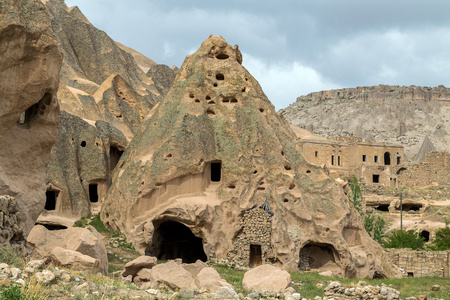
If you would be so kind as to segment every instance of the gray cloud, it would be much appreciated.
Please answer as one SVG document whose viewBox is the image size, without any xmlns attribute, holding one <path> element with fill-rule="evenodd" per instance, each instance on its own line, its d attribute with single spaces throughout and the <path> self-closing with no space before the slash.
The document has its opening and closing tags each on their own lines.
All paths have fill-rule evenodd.
<svg viewBox="0 0 450 300">
<path fill-rule="evenodd" d="M 258 0 L 202 1 L 112 0 L 66 0 L 68 6 L 77 5 L 94 25 L 105 31 L 114 39 L 141 52 L 159 63 L 180 66 L 186 55 L 196 50 L 210 34 L 221 35 L 231 44 L 238 44 L 244 55 L 244 65 L 257 79 L 278 110 L 295 101 L 296 97 L 309 92 L 325 89 L 366 85 L 388 84 L 436 86 L 442 84 L 450 86 L 449 68 L 450 64 L 450 19 L 447 15 L 450 10 L 450 0 L 405 0 L 389 1 L 385 0 L 371 1 L 349 0 L 308 0 L 304 1 L 290 0 L 264 1 Z"/>
</svg>

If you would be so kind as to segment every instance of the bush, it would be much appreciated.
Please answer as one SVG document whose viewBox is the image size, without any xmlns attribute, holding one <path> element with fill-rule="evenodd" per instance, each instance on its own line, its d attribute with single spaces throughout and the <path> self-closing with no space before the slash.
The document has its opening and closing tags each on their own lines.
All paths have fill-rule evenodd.
<svg viewBox="0 0 450 300">
<path fill-rule="evenodd" d="M 385 227 L 386 227 L 386 223 L 384 219 L 380 216 L 375 217 L 374 215 L 366 215 L 364 221 L 364 225 L 366 230 L 372 238 L 376 241 L 381 244 L 383 240 Z"/>
<path fill-rule="evenodd" d="M 450 227 L 446 226 L 445 228 L 440 228 L 436 230 L 434 239 L 433 240 L 433 245 L 430 247 L 434 250 L 439 251 L 446 250 L 450 250 Z"/>
<path fill-rule="evenodd" d="M 425 239 L 421 236 L 420 236 L 418 232 L 412 230 L 406 231 L 400 230 L 396 230 L 388 237 L 386 242 L 382 245 L 387 248 L 410 248 L 414 250 L 418 250 L 423 249 L 425 243 Z"/>
<path fill-rule="evenodd" d="M 363 209 L 362 205 L 363 203 L 363 199 L 359 183 L 355 175 L 352 175 L 349 181 L 350 191 L 348 194 L 348 198 L 355 208 L 360 214 L 361 215 L 363 215 Z"/>
</svg>

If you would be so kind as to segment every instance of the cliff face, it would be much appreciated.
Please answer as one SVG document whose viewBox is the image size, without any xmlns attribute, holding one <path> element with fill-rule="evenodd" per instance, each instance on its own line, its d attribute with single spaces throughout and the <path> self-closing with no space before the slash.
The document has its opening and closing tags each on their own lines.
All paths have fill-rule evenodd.
<svg viewBox="0 0 450 300">
<path fill-rule="evenodd" d="M 51 24 L 64 59 L 60 74 L 61 84 L 58 90 L 58 97 L 62 112 L 57 141 L 52 153 L 48 168 L 47 189 L 49 204 L 39 218 L 39 223 L 69 225 L 75 220 L 90 213 L 98 212 L 102 199 L 111 183 L 111 174 L 128 143 L 140 129 L 141 125 L 156 103 L 160 102 L 166 91 L 161 86 L 161 80 L 165 85 L 170 85 L 176 72 L 166 66 L 163 73 L 156 71 L 148 76 L 136 62 L 134 56 L 139 58 L 140 64 L 149 69 L 159 66 L 130 48 L 120 45 L 114 41 L 104 32 L 94 27 L 77 7 L 67 7 L 63 0 L 46 0 L 45 6 L 50 16 Z M 158 77 L 153 81 L 152 76 Z"/>
<path fill-rule="evenodd" d="M 408 159 L 413 160 L 421 159 L 417 154 L 427 136 L 435 148 L 440 151 L 450 149 L 450 139 L 447 133 L 450 132 L 449 114 L 450 110 L 450 89 L 440 86 L 434 88 L 410 86 L 394 86 L 380 85 L 369 87 L 362 87 L 318 92 L 299 97 L 296 102 L 279 112 L 291 123 L 300 127 L 305 128 L 317 134 L 327 137 L 345 135 L 352 135 L 359 136 L 368 141 L 399 143 L 405 147 L 405 153 Z"/>
<path fill-rule="evenodd" d="M 6 194 L 15 197 L 17 202 L 17 209 L 21 212 L 22 218 L 20 222 L 25 233 L 29 233 L 45 203 L 45 183 L 46 169 L 50 156 L 50 149 L 54 146 L 59 115 L 59 106 L 56 97 L 59 81 L 59 74 L 62 58 L 50 25 L 49 17 L 40 1 L 32 0 L 6 0 L 1 2 L 0 19 L 0 100 L 2 107 L 0 111 L 0 176 L 0 195 Z"/>
<path fill-rule="evenodd" d="M 242 65 L 242 56 L 237 46 L 232 47 L 221 37 L 210 36 L 201 46 L 197 52 L 187 57 L 167 95 L 144 125 L 143 129 L 132 141 L 119 162 L 120 168 L 114 171 L 113 182 L 102 206 L 101 219 L 110 227 L 121 230 L 139 251 L 165 259 L 180 257 L 189 261 L 200 259 L 228 259 L 239 265 L 248 266 L 249 262 L 277 263 L 287 268 L 330 270 L 336 274 L 354 277 L 393 276 L 398 275 L 388 264 L 379 245 L 368 236 L 358 215 L 334 180 L 325 174 L 324 170 L 306 163 L 298 148 L 294 134 L 285 120 L 278 116 L 256 80 Z"/>
</svg>

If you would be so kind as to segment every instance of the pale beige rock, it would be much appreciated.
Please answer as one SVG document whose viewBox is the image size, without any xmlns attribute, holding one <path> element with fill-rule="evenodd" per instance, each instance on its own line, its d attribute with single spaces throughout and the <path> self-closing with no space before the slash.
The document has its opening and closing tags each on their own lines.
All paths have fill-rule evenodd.
<svg viewBox="0 0 450 300">
<path fill-rule="evenodd" d="M 201 270 L 208 267 L 209 266 L 205 263 L 199 260 L 198 260 L 194 263 L 186 264 L 182 264 L 182 267 L 186 270 L 190 272 L 194 278 L 197 277 Z"/>
<path fill-rule="evenodd" d="M 27 239 L 28 245 L 33 251 L 34 257 L 40 257 L 46 259 L 50 257 L 51 252 L 55 247 L 59 247 L 79 252 L 82 254 L 87 255 L 98 260 L 99 262 L 99 271 L 104 274 L 107 274 L 108 266 L 106 249 L 103 238 L 93 227 L 83 228 L 72 227 L 63 230 L 51 231 L 47 230 L 44 226 L 36 225 L 31 231 Z"/>
<path fill-rule="evenodd" d="M 288 272 L 271 265 L 262 265 L 245 272 L 242 283 L 243 287 L 247 292 L 252 291 L 262 290 L 277 291 L 283 291 L 290 286 L 292 280 L 290 275 Z"/>
<path fill-rule="evenodd" d="M 58 88 L 62 57 L 53 34 L 49 18 L 41 2 L 33 0 L 20 1 L 6 0 L 1 3 L 2 7 L 0 11 L 0 54 L 0 102 L 2 106 L 0 113 L 0 144 L 8 147 L 0 147 L 0 194 L 12 195 L 16 198 L 19 211 L 23 214 L 20 222 L 25 234 L 29 232 L 44 207 L 45 201 L 45 188 L 46 166 L 49 161 L 51 149 L 55 141 L 59 112 L 59 107 L 56 95 Z"/>
<path fill-rule="evenodd" d="M 69 267 L 74 269 L 81 270 L 100 271 L 100 264 L 99 260 L 87 255 L 85 255 L 77 251 L 66 249 L 59 247 L 54 247 L 51 252 L 51 256 L 52 262 L 56 264 L 56 265 L 60 265 L 64 267 Z"/>
<path fill-rule="evenodd" d="M 151 276 L 152 270 L 148 268 L 142 268 L 144 269 L 140 269 L 136 274 L 133 281 L 139 284 L 139 283 L 148 282 L 150 281 L 152 277 Z"/>
<path fill-rule="evenodd" d="M 210 267 L 206 267 L 206 268 L 201 269 L 197 276 L 196 275 L 195 281 L 199 289 L 206 289 L 212 292 L 216 292 L 219 288 L 223 287 L 227 287 L 232 288 L 232 285 L 230 284 L 225 280 L 221 278 L 219 274 L 214 268 Z"/>
<path fill-rule="evenodd" d="M 36 279 L 37 282 L 43 285 L 49 284 L 55 281 L 56 277 L 55 276 L 51 271 L 47 270 L 43 270 L 42 272 L 38 272 L 34 275 Z"/>
<path fill-rule="evenodd" d="M 242 65 L 242 56 L 237 46 L 232 47 L 223 38 L 212 36 L 203 42 L 198 51 L 187 57 L 165 98 L 154 109 L 123 155 L 120 171 L 114 173 L 113 183 L 102 205 L 101 218 L 106 226 L 124 233 L 139 252 L 162 259 L 182 259 L 184 263 L 211 258 L 227 260 L 238 266 L 247 267 L 251 265 L 278 263 L 284 268 L 323 271 L 330 270 L 337 275 L 351 277 L 391 277 L 400 276 L 398 269 L 392 266 L 380 246 L 366 233 L 360 216 L 348 200 L 342 189 L 322 168 L 313 166 L 306 162 L 296 141 L 296 136 L 286 121 L 278 115 L 256 80 Z"/>
<path fill-rule="evenodd" d="M 157 286 L 162 283 L 168 286 L 173 289 L 196 289 L 197 287 L 194 281 L 194 279 L 191 273 L 187 271 L 180 265 L 173 261 L 168 262 L 163 264 L 159 264 L 155 266 L 151 269 L 151 281 L 153 286 Z"/>
<path fill-rule="evenodd" d="M 141 269 L 150 269 L 156 265 L 157 261 L 156 257 L 146 256 L 141 256 L 125 264 L 124 270 L 122 274 L 123 278 L 131 275 L 134 277 Z"/>
</svg>

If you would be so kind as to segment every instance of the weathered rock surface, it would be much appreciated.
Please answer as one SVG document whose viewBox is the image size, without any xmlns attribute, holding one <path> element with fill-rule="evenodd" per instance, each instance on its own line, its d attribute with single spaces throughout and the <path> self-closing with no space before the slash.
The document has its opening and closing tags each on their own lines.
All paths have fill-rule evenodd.
<svg viewBox="0 0 450 300">
<path fill-rule="evenodd" d="M 21 214 L 18 210 L 17 204 L 16 200 L 12 197 L 8 196 L 0 196 L 0 247 L 10 247 L 17 253 L 24 253 L 25 249 L 25 238 L 23 232 L 23 230 L 19 224 Z"/>
<path fill-rule="evenodd" d="M 393 288 L 387 286 L 383 284 L 380 286 L 376 286 L 368 285 L 364 282 L 360 282 L 355 286 L 342 286 L 340 282 L 335 282 L 330 283 L 324 290 L 324 300 L 330 300 L 334 299 L 336 300 L 371 299 L 387 299 L 391 300 L 400 299 L 400 295 L 399 291 Z"/>
<path fill-rule="evenodd" d="M 211 267 L 206 267 L 208 268 L 203 268 L 198 274 L 195 279 L 196 286 L 200 289 L 206 289 L 212 292 L 216 292 L 219 288 L 225 287 L 232 288 L 232 285 L 230 284 L 225 280 L 221 278 L 219 273 L 213 268 Z"/>
<path fill-rule="evenodd" d="M 331 90 L 311 93 L 305 96 L 298 97 L 296 102 L 279 111 L 290 123 L 308 129 L 319 135 L 329 137 L 347 135 L 354 135 L 362 137 L 366 140 L 387 143 L 401 143 L 405 148 L 405 153 L 408 159 L 416 161 L 423 159 L 423 155 L 417 155 L 424 140 L 427 136 L 438 151 L 448 150 L 450 146 L 450 140 L 447 133 L 450 129 L 449 121 L 450 103 L 450 89 L 443 86 L 434 87 L 400 86 L 379 85 L 373 86 Z"/>
<path fill-rule="evenodd" d="M 20 223 L 25 233 L 29 232 L 44 206 L 45 200 L 45 183 L 46 169 L 50 156 L 50 151 L 55 141 L 59 112 L 58 102 L 56 98 L 59 81 L 59 74 L 62 58 L 52 31 L 48 15 L 40 1 L 34 0 L 21 1 L 7 0 L 1 2 L 0 19 L 0 84 L 2 109 L 0 111 L 0 144 L 5 145 L 0 148 L 0 194 L 12 195 L 17 200 L 18 210 L 23 213 Z"/>
<path fill-rule="evenodd" d="M 242 281 L 243 287 L 247 292 L 252 291 L 264 290 L 275 291 L 283 291 L 287 289 L 290 285 L 292 280 L 289 273 L 271 265 L 263 265 L 255 268 L 245 273 Z"/>
<path fill-rule="evenodd" d="M 165 80 L 166 75 L 171 78 L 175 76 L 175 71 L 159 65 L 130 48 L 114 42 L 106 33 L 94 27 L 77 7 L 67 7 L 63 0 L 44 1 L 51 18 L 51 23 L 61 50 L 64 55 L 63 66 L 60 73 L 61 83 L 58 93 L 62 112 L 61 121 L 58 131 L 58 137 L 50 159 L 47 182 L 47 198 L 49 203 L 39 218 L 39 224 L 70 226 L 73 221 L 90 213 L 98 213 L 103 198 L 111 182 L 112 174 L 123 152 L 132 138 L 139 130 L 142 122 L 151 111 L 155 103 L 162 99 L 170 81 Z M 153 65 L 158 69 L 150 74 L 155 76 L 155 80 L 145 74 Z"/>
<path fill-rule="evenodd" d="M 58 265 L 72 268 L 77 270 L 100 271 L 100 264 L 99 260 L 87 255 L 85 255 L 77 251 L 67 249 L 59 247 L 54 247 L 50 253 L 52 262 Z"/>
<path fill-rule="evenodd" d="M 157 260 L 155 257 L 147 256 L 141 256 L 137 258 L 127 263 L 126 263 L 124 272 L 122 274 L 123 278 L 124 277 L 130 276 L 135 277 L 138 272 L 143 268 L 150 269 L 157 264 Z"/>
<path fill-rule="evenodd" d="M 352 277 L 399 276 L 399 271 L 390 265 L 381 247 L 367 235 L 360 218 L 339 187 L 322 169 L 308 164 L 297 149 L 294 134 L 285 120 L 277 114 L 257 82 L 242 65 L 242 57 L 237 46 L 231 47 L 222 37 L 209 37 L 197 52 L 187 57 L 167 95 L 145 122 L 142 131 L 134 137 L 121 159 L 121 170 L 114 173 L 113 183 L 102 206 L 101 217 L 107 226 L 123 232 L 139 251 L 163 259 L 181 258 L 185 262 L 210 259 L 229 259 L 243 265 L 279 262 L 284 268 L 308 270 L 332 270 L 334 274 Z M 255 220 L 242 235 L 247 215 L 254 215 Z M 260 236 L 266 232 L 267 225 L 270 229 L 267 244 L 260 244 Z M 268 217 L 259 218 L 257 214 L 245 214 L 253 210 L 262 210 Z"/>
<path fill-rule="evenodd" d="M 51 231 L 40 225 L 36 225 L 30 232 L 27 239 L 28 245 L 33 251 L 33 257 L 50 260 L 52 256 L 57 258 L 57 261 L 64 265 L 65 260 L 61 259 L 62 255 L 66 255 L 71 254 L 69 252 L 63 254 L 61 250 L 56 254 L 62 254 L 60 255 L 53 254 L 52 252 L 56 246 L 65 249 L 79 252 L 81 254 L 89 256 L 99 261 L 98 269 L 101 273 L 106 274 L 108 269 L 107 253 L 103 238 L 93 227 L 83 228 L 72 227 L 62 230 L 55 230 Z M 82 257 L 72 254 L 72 258 L 79 258 L 78 264 L 83 265 L 81 262 Z M 76 267 L 77 263 L 72 266 Z M 82 259 L 87 263 L 86 259 Z M 97 268 L 94 264 L 93 267 Z"/>
<path fill-rule="evenodd" d="M 173 289 L 195 289 L 196 285 L 193 277 L 191 273 L 187 271 L 179 264 L 173 261 L 172 261 L 154 266 L 151 270 L 151 275 L 150 280 L 153 287 L 157 287 L 160 284 L 164 284 L 168 286 Z"/>
</svg>

